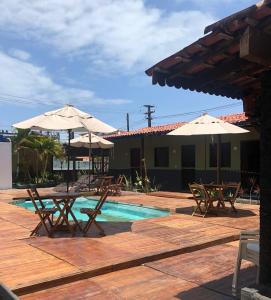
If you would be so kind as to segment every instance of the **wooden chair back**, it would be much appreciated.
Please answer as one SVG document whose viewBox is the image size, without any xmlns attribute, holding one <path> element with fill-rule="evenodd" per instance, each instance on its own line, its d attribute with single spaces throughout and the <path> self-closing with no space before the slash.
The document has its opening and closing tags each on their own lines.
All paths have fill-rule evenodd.
<svg viewBox="0 0 271 300">
<path fill-rule="evenodd" d="M 121 185 L 122 184 L 124 179 L 124 175 L 119 175 L 116 182 L 117 185 Z"/>
<path fill-rule="evenodd" d="M 34 200 L 35 204 L 33 202 L 33 204 L 35 208 L 36 209 L 35 205 L 36 204 L 35 200 L 37 200 L 39 203 L 42 209 L 46 208 L 45 207 L 45 206 L 36 188 L 37 187 L 33 187 L 27 190 L 27 191 L 31 200 L 32 200 L 32 203 Z"/>
<path fill-rule="evenodd" d="M 105 202 L 109 193 L 109 189 L 107 188 L 105 188 L 101 190 L 101 196 L 98 202 L 95 207 L 94 211 L 98 212 L 96 213 L 98 214 Z"/>
<path fill-rule="evenodd" d="M 39 208 L 36 202 L 36 195 L 33 191 L 33 189 L 27 189 L 27 192 L 31 200 L 36 212 L 39 214 Z"/>
<path fill-rule="evenodd" d="M 203 185 L 194 183 L 195 184 L 189 184 L 189 188 L 192 194 L 194 199 L 197 200 L 201 200 L 205 202 L 209 200 L 209 198 L 210 198 L 208 193 Z"/>
<path fill-rule="evenodd" d="M 234 183 L 226 184 L 224 190 L 224 196 L 226 199 L 229 198 L 233 199 L 235 201 L 237 197 L 241 187 L 241 183 L 240 182 L 238 183 Z"/>
</svg>

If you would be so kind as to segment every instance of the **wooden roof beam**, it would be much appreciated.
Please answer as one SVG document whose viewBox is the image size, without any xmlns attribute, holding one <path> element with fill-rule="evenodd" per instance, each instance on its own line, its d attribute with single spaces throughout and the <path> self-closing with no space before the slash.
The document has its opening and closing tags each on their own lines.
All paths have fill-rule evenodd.
<svg viewBox="0 0 271 300">
<path fill-rule="evenodd" d="M 250 27 L 248 27 L 244 33 L 240 40 L 240 57 L 249 61 L 257 63 L 264 66 L 271 66 L 271 51 L 270 53 L 271 45 L 271 35 L 264 33 L 264 32 L 254 28 Z"/>
<path fill-rule="evenodd" d="M 169 77 L 173 79 L 180 76 L 181 74 L 179 73 L 184 73 L 193 68 L 207 61 L 212 57 L 215 57 L 216 55 L 223 54 L 224 57 L 228 56 L 227 52 L 226 52 L 228 48 L 232 47 L 234 43 L 239 43 L 239 36 L 238 38 L 234 38 L 234 40 L 224 40 L 217 45 L 213 47 L 210 47 L 208 53 L 204 53 L 203 55 L 198 55 L 195 57 L 191 57 L 191 61 L 186 63 L 181 63 L 171 69 Z"/>
</svg>

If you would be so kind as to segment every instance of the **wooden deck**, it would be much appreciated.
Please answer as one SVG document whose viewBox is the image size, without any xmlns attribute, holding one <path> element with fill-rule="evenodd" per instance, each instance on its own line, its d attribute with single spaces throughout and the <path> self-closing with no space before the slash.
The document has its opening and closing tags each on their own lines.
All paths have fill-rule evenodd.
<svg viewBox="0 0 271 300">
<path fill-rule="evenodd" d="M 234 265 L 237 245 L 229 244 L 216 246 L 190 253 L 175 256 L 136 267 L 109 273 L 107 274 L 63 285 L 23 296 L 21 299 L 25 300 L 44 299 L 90 299 L 160 299 L 211 299 L 215 300 L 220 299 L 232 299 L 230 289 L 232 277 L 232 270 Z M 243 264 L 242 275 L 242 283 L 252 283 L 255 279 L 255 270 L 249 263 Z"/>
<path fill-rule="evenodd" d="M 77 236 L 72 238 L 68 235 L 62 235 L 50 239 L 45 236 L 29 238 L 30 231 L 37 222 L 37 217 L 31 212 L 7 203 L 10 198 L 18 196 L 15 192 L 8 192 L 0 204 L 0 248 L 2 260 L 0 266 L 0 280 L 19 295 L 26 295 L 21 299 L 86 299 L 94 296 L 98 299 L 155 299 L 158 294 L 160 299 L 178 298 L 183 299 L 212 299 L 228 299 L 230 292 L 230 284 L 236 252 L 236 243 L 228 243 L 237 240 L 241 229 L 254 229 L 258 227 L 258 206 L 237 204 L 238 214 L 218 212 L 218 216 L 212 216 L 204 219 L 191 216 L 193 202 L 188 199 L 179 199 L 140 195 L 129 195 L 117 197 L 109 197 L 114 200 L 154 206 L 169 209 L 173 212 L 178 212 L 166 217 L 132 222 L 112 223 L 103 223 L 107 236 L 99 237 L 96 231 L 91 231 L 88 237 Z M 71 290 L 77 291 L 76 297 L 61 297 L 68 294 Z M 246 277 L 250 279 L 252 271 L 245 269 Z M 193 298 L 193 295 L 205 295 L 205 298 Z M 147 294 L 144 298 L 141 291 Z"/>
</svg>

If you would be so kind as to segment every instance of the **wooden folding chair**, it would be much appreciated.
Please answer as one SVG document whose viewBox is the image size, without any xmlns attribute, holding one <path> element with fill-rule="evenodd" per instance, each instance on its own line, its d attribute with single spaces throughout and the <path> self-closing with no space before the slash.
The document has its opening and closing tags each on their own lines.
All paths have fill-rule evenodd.
<svg viewBox="0 0 271 300">
<path fill-rule="evenodd" d="M 100 226 L 96 220 L 97 215 L 100 214 L 101 214 L 101 209 L 105 202 L 107 198 L 109 191 L 107 187 L 106 189 L 104 189 L 98 202 L 94 209 L 88 208 L 81 208 L 80 211 L 82 214 L 86 214 L 88 217 L 89 218 L 84 228 L 83 229 L 84 234 L 86 234 L 90 228 L 92 224 L 96 224 L 95 225 L 100 231 L 102 235 L 105 235 L 104 231 L 101 226 Z"/>
<path fill-rule="evenodd" d="M 241 183 L 236 183 L 238 184 L 226 184 L 226 185 L 223 192 L 223 202 L 229 202 L 231 206 L 232 212 L 233 210 L 236 214 L 237 212 L 237 211 L 234 205 L 239 192 L 240 191 Z"/>
<path fill-rule="evenodd" d="M 116 181 L 116 183 L 112 184 L 110 184 L 109 189 L 111 194 L 114 195 L 120 195 L 121 193 L 121 189 L 123 186 L 124 175 L 119 175 Z"/>
<path fill-rule="evenodd" d="M 189 187 L 194 199 L 196 203 L 196 207 L 194 207 L 194 212 L 193 210 L 192 216 L 196 215 L 197 216 L 205 217 L 206 215 L 213 206 L 213 202 L 218 200 L 216 200 L 216 199 L 210 196 L 210 195 L 203 185 L 199 184 L 189 184 Z M 203 204 L 203 208 L 202 206 Z"/>
<path fill-rule="evenodd" d="M 35 214 L 38 214 L 40 221 L 37 225 L 32 231 L 30 235 L 31 236 L 35 235 L 33 234 L 38 234 L 38 232 L 42 225 L 43 225 L 49 237 L 51 235 L 51 231 L 47 225 L 46 222 L 47 220 L 51 228 L 53 227 L 53 214 L 57 212 L 57 208 L 46 208 L 39 194 L 36 189 L 37 188 L 30 188 L 32 189 L 27 189 L 28 194 L 32 202 L 35 209 Z M 40 209 L 38 206 L 36 200 L 37 200 L 40 205 Z"/>
</svg>

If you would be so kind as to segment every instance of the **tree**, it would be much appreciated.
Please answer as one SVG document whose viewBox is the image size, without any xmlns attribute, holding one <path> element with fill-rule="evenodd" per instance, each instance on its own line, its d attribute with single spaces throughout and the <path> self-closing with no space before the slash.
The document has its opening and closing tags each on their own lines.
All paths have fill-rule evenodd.
<svg viewBox="0 0 271 300">
<path fill-rule="evenodd" d="M 28 134 L 25 134 L 22 138 L 18 138 L 16 146 L 17 151 L 23 150 L 24 151 L 29 151 L 35 154 L 35 163 L 36 183 L 38 183 L 40 177 L 42 183 L 44 182 L 47 176 L 47 172 L 48 162 L 50 156 L 54 156 L 59 159 L 62 159 L 65 155 L 64 149 L 60 143 L 55 138 L 46 136 L 41 136 L 28 132 Z"/>
</svg>

